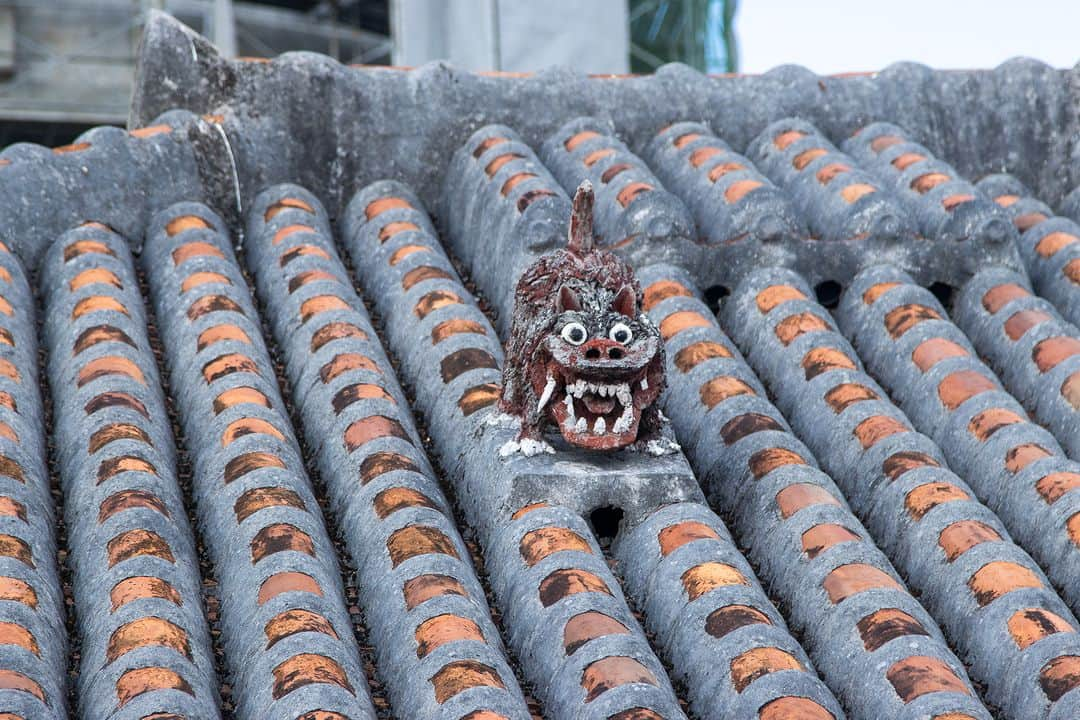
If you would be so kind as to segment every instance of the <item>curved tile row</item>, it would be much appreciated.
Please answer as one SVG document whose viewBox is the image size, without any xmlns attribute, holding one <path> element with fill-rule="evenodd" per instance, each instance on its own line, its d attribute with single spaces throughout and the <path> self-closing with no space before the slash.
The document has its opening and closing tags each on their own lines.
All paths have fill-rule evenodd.
<svg viewBox="0 0 1080 720">
<path fill-rule="evenodd" d="M 887 242 L 914 238 L 916 229 L 902 204 L 879 180 L 857 166 L 854 160 L 841 152 L 810 123 L 796 118 L 789 118 L 771 123 L 749 145 L 746 152 L 760 170 L 788 192 L 791 199 L 805 219 L 813 236 L 824 241 L 870 240 Z"/>
<path fill-rule="evenodd" d="M 45 254 L 40 271 L 45 297 L 45 338 L 60 482 L 64 495 L 75 604 L 80 632 L 79 709 L 83 718 L 142 718 L 163 712 L 194 719 L 220 718 L 217 683 L 207 621 L 203 610 L 198 555 L 176 473 L 176 453 L 135 269 L 126 240 L 101 224 L 88 223 L 61 236 Z"/>
<path fill-rule="evenodd" d="M 599 246 L 618 251 L 638 264 L 645 259 L 654 262 L 694 248 L 697 235 L 693 218 L 681 200 L 666 190 L 647 165 L 616 137 L 613 126 L 591 117 L 580 117 L 564 124 L 547 138 L 540 149 L 540 156 L 566 190 L 571 192 L 585 180 L 591 181 L 595 192 L 595 232 Z"/>
<path fill-rule="evenodd" d="M 984 690 L 985 697 L 1006 718 L 1029 720 L 1073 717 L 1080 706 L 1080 691 L 1070 694 L 1073 663 L 1080 662 L 1080 626 L 1032 558 L 1011 540 L 1000 520 L 975 498 L 971 489 L 945 466 L 943 454 L 931 439 L 912 430 L 908 419 L 862 368 L 853 348 L 833 326 L 826 309 L 808 299 L 812 292 L 801 278 L 789 271 L 764 270 L 747 277 L 725 309 L 724 320 L 797 429 L 846 492 L 846 496 L 937 620 Z M 984 428 L 991 420 L 979 420 L 978 427 Z"/>
<path fill-rule="evenodd" d="M 702 123 L 680 122 L 664 128 L 649 141 L 643 156 L 666 187 L 679 195 L 692 212 L 697 225 L 697 235 L 705 244 L 717 246 L 747 241 L 765 243 L 783 238 L 803 238 L 809 234 L 801 215 L 797 213 L 784 192 L 756 169 L 750 160 L 739 154 Z"/>
<path fill-rule="evenodd" d="M 988 175 L 977 183 L 977 187 L 1004 209 L 1019 233 L 1018 247 L 1028 273 L 1038 294 L 1053 302 L 1064 316 L 1075 325 L 1080 324 L 1080 221 L 1062 216 L 1056 216 L 1048 206 L 1041 202 L 1016 178 L 1005 174 Z"/>
<path fill-rule="evenodd" d="M 158 215 L 149 227 L 143 260 L 169 366 L 171 386 L 193 467 L 193 490 L 203 531 L 220 585 L 222 639 L 238 718 L 357 720 L 375 717 L 345 602 L 339 566 L 278 389 L 274 368 L 262 339 L 258 317 L 221 220 L 203 205 L 181 202 Z"/>
<path fill-rule="evenodd" d="M 769 402 L 764 388 L 693 290 L 689 274 L 671 267 L 654 266 L 638 272 L 645 289 L 645 306 L 667 342 L 669 393 L 665 406 L 711 499 L 732 516 L 741 543 L 776 597 L 785 602 L 793 628 L 800 633 L 822 676 L 844 704 L 850 717 L 868 720 L 911 718 L 961 719 L 990 717 L 976 696 L 962 665 L 949 649 L 936 624 L 904 586 L 896 572 L 849 509 L 834 482 L 816 466 L 808 449 L 793 435 L 779 411 Z"/>
<path fill-rule="evenodd" d="M 1000 209 L 970 182 L 962 177 L 948 164 L 936 158 L 928 149 L 913 141 L 903 129 L 890 123 L 879 122 L 863 127 L 844 142 L 843 149 L 878 177 L 890 184 L 912 213 L 923 236 L 939 241 L 961 241 L 977 239 L 997 244 L 1015 240 L 1015 234 Z"/>
<path fill-rule="evenodd" d="M 841 720 L 845 717 L 840 705 L 818 676 L 802 647 L 790 634 L 779 611 L 769 601 L 720 518 L 704 504 L 682 502 L 661 507 L 622 535 L 614 548 L 627 591 L 644 615 L 646 627 L 664 650 L 673 677 L 686 688 L 693 715 L 708 720 L 723 720 L 727 718 Z"/>
<path fill-rule="evenodd" d="M 846 336 L 855 344 L 867 366 L 919 430 L 933 438 L 952 467 L 999 516 L 1018 543 L 1034 556 L 1074 610 L 1080 607 L 1080 496 L 1069 492 L 1069 479 L 1077 474 L 1080 466 L 1067 458 L 1050 432 L 1030 421 L 1023 407 L 1003 389 L 992 371 L 981 361 L 969 341 L 929 291 L 913 283 L 905 274 L 885 266 L 861 272 L 843 298 L 836 315 Z"/>
<path fill-rule="evenodd" d="M 358 567 L 358 587 L 370 635 L 389 690 L 395 715 L 402 718 L 509 718 L 529 720 L 527 706 L 505 657 L 480 584 L 469 562 L 469 552 L 456 528 L 449 505 L 430 466 L 404 394 L 328 232 L 325 211 L 311 193 L 292 185 L 280 185 L 259 194 L 249 212 L 244 249 L 262 303 L 275 310 L 267 318 L 281 352 L 293 397 L 297 399 L 305 433 L 314 446 L 320 473 L 329 493 L 330 506 L 342 527 L 347 547 Z M 439 275 L 430 265 L 407 276 L 406 285 Z M 479 673 L 499 681 L 473 687 L 466 680 Z M 284 258 L 303 252 L 283 265 Z"/>
<path fill-rule="evenodd" d="M 350 203 L 345 220 L 345 243 L 364 288 L 384 321 L 388 343 L 399 359 L 401 373 L 413 385 L 417 407 L 423 410 L 448 478 L 456 485 L 468 522 L 478 530 L 493 591 L 501 608 L 510 645 L 548 718 L 608 718 L 612 720 L 684 718 L 667 676 L 628 607 L 617 582 L 590 530 L 580 517 L 562 507 L 532 503 L 507 511 L 493 506 L 493 488 L 501 479 L 490 474 L 487 455 L 497 456 L 499 447 L 484 441 L 483 428 L 494 417 L 490 409 L 499 401 L 502 355 L 499 338 L 451 266 L 420 203 L 411 191 L 396 182 L 379 182 L 362 190 Z M 402 218 L 373 210 L 393 203 Z M 413 226 L 401 230 L 404 216 Z"/>
<path fill-rule="evenodd" d="M 32 290 L 20 262 L 7 246 L 0 242 L 0 717 L 12 720 L 66 720 L 68 716 L 67 698 L 68 634 L 65 624 L 65 605 L 57 563 L 56 517 L 46 462 L 45 416 L 38 378 L 38 342 Z"/>
<path fill-rule="evenodd" d="M 1031 293 L 1025 276 L 1003 269 L 990 269 L 977 274 L 964 286 L 954 302 L 953 316 L 982 356 L 989 362 L 1006 386 L 1040 424 L 1049 429 L 1072 459 L 1080 461 L 1080 330 L 1064 320 L 1053 305 Z"/>
<path fill-rule="evenodd" d="M 570 201 L 563 189 L 531 149 L 511 128 L 501 125 L 488 125 L 477 130 L 454 154 L 447 169 L 441 197 L 441 216 L 446 224 L 448 242 L 453 252 L 471 267 L 474 277 L 482 281 L 488 293 L 498 304 L 511 297 L 520 272 L 539 255 L 566 244 L 571 208 Z M 379 212 L 390 212 L 389 219 L 397 208 L 384 205 Z"/>
</svg>

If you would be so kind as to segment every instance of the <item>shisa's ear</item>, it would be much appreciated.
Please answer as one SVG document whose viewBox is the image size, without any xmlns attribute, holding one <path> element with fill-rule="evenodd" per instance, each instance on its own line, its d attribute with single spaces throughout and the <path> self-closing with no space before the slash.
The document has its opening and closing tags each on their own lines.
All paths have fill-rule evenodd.
<svg viewBox="0 0 1080 720">
<path fill-rule="evenodd" d="M 627 317 L 632 318 L 636 317 L 636 294 L 631 286 L 624 285 L 616 295 L 612 303 L 612 309 L 617 312 Z"/>
<path fill-rule="evenodd" d="M 593 229 L 593 217 L 594 195 L 591 181 L 585 180 L 579 186 L 574 195 L 569 231 L 568 244 L 568 250 L 577 256 L 592 250 L 594 242 Z"/>
<path fill-rule="evenodd" d="M 557 311 L 560 313 L 568 311 L 580 311 L 582 307 L 580 297 L 576 291 L 566 285 L 560 286 L 559 296 L 557 302 Z"/>
</svg>

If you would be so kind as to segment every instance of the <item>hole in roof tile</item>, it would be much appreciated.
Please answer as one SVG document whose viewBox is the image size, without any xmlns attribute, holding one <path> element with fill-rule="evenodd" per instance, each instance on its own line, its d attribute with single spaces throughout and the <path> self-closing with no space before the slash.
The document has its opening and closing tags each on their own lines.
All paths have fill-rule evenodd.
<svg viewBox="0 0 1080 720">
<path fill-rule="evenodd" d="M 100 463 L 97 474 L 97 484 L 99 485 L 124 472 L 141 472 L 156 475 L 157 471 L 154 465 L 145 459 L 132 455 L 125 455 L 120 457 L 107 458 Z"/>
<path fill-rule="evenodd" d="M 596 508 L 590 512 L 588 519 L 590 528 L 602 548 L 609 547 L 614 541 L 621 530 L 625 512 L 619 507 L 607 505 Z"/>
<path fill-rule="evenodd" d="M 99 394 L 87 402 L 84 408 L 85 413 L 89 415 L 108 408 L 122 408 L 133 411 L 149 419 L 149 412 L 143 403 L 132 395 L 122 392 L 105 392 Z"/>
<path fill-rule="evenodd" d="M 242 437 L 255 434 L 273 437 L 285 442 L 285 435 L 268 421 L 260 418 L 243 417 L 233 421 L 223 430 L 221 438 L 222 447 L 226 447 Z"/>
<path fill-rule="evenodd" d="M 951 310 L 955 293 L 955 287 L 950 284 L 942 282 L 934 282 L 929 286 L 929 290 L 947 311 Z"/>
<path fill-rule="evenodd" d="M 717 313 L 724 298 L 728 297 L 731 293 L 730 289 L 726 286 L 718 284 L 706 288 L 703 294 L 705 302 L 713 314 Z"/>
<path fill-rule="evenodd" d="M 1022 233 L 1049 219 L 1045 214 L 1038 212 L 1033 212 L 1020 215 L 1014 218 L 1014 226 Z"/>
<path fill-rule="evenodd" d="M 189 230 L 204 229 L 211 229 L 210 224 L 202 218 L 194 215 L 183 215 L 174 218 L 167 223 L 166 228 L 166 233 L 171 237 Z"/>
<path fill-rule="evenodd" d="M 303 244 L 291 248 L 281 255 L 279 262 L 279 266 L 283 268 L 295 260 L 305 256 L 316 257 L 327 260 L 331 259 L 328 253 L 318 246 L 307 244 Z"/>
<path fill-rule="evenodd" d="M 1003 283 L 989 289 L 982 297 L 982 305 L 990 314 L 995 314 L 1003 308 L 1007 304 L 1015 300 L 1032 296 L 1030 292 L 1021 286 L 1015 283 Z"/>
<path fill-rule="evenodd" d="M 939 362 L 952 357 L 964 357 L 970 354 L 964 347 L 950 340 L 939 337 L 935 337 L 922 341 L 912 352 L 912 360 L 921 372 L 926 372 Z"/>
<path fill-rule="evenodd" d="M 857 383 L 845 383 L 835 386 L 825 393 L 824 399 L 837 415 L 852 405 L 860 402 L 880 399 L 877 393 L 864 385 Z"/>
<path fill-rule="evenodd" d="M 444 357 L 440 364 L 441 376 L 443 383 L 449 383 L 466 372 L 476 369 L 498 369 L 498 364 L 495 357 L 485 350 L 477 348 L 462 348 Z"/>
<path fill-rule="evenodd" d="M 330 281 L 339 282 L 339 278 L 331 273 L 324 270 L 315 269 L 311 270 L 306 270 L 298 273 L 289 280 L 288 286 L 288 290 L 290 294 L 294 293 L 300 288 L 309 283 L 321 281 Z"/>
<path fill-rule="evenodd" d="M 395 404 L 395 400 L 384 388 L 379 385 L 368 383 L 356 383 L 344 387 L 333 397 L 332 404 L 335 414 L 339 414 L 352 404 L 366 399 L 381 400 Z"/>
<path fill-rule="evenodd" d="M 617 176 L 633 167 L 630 163 L 617 163 L 607 168 L 601 175 L 601 183 L 607 184 Z"/>
<path fill-rule="evenodd" d="M 835 309 L 838 305 L 843 291 L 843 287 L 840 283 L 833 280 L 826 280 L 816 285 L 814 289 L 815 295 L 817 302 L 828 309 Z"/>
<path fill-rule="evenodd" d="M 300 311 L 301 321 L 305 323 L 315 316 L 326 312 L 351 310 L 351 306 L 343 299 L 335 295 L 327 295 L 314 296 L 306 300 L 301 304 Z"/>
<path fill-rule="evenodd" d="M 515 207 L 519 213 L 523 212 L 535 201 L 543 197 L 553 197 L 557 195 L 554 191 L 543 188 L 535 188 L 527 191 L 520 196 Z"/>
<path fill-rule="evenodd" d="M 385 437 L 394 437 L 405 441 L 411 444 L 411 439 L 401 424 L 396 419 L 380 415 L 375 415 L 357 420 L 350 424 L 344 433 L 344 438 L 347 449 L 351 452 L 373 440 Z"/>
<path fill-rule="evenodd" d="M 126 316 L 130 315 L 127 309 L 119 300 L 109 296 L 99 295 L 84 298 L 80 300 L 75 304 L 71 313 L 71 319 L 74 320 L 84 315 L 96 312 L 117 312 Z"/>
<path fill-rule="evenodd" d="M 591 130 L 585 130 L 577 133 L 568 138 L 564 143 L 564 146 L 567 151 L 573 151 L 579 145 L 591 139 L 601 137 L 599 133 Z"/>
<path fill-rule="evenodd" d="M 723 162 L 716 165 L 709 170 L 707 174 L 708 179 L 714 183 L 726 175 L 740 170 L 744 170 L 745 166 L 737 162 Z M 747 191 L 761 185 L 752 180 L 753 186 L 748 188 Z M 738 201 L 738 196 L 733 200 L 727 200 L 730 202 Z M 732 196 L 739 195 L 740 191 L 736 191 Z"/>
<path fill-rule="evenodd" d="M 105 426 L 93 433 L 88 440 L 88 453 L 93 454 L 110 443 L 125 440 L 132 440 L 153 446 L 153 442 L 147 433 L 142 428 L 130 423 L 114 423 Z"/>
</svg>

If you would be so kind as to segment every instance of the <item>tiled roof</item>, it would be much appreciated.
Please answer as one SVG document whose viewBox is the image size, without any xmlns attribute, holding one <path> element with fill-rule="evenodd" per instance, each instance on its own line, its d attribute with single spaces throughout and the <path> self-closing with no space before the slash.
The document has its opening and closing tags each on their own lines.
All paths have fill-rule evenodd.
<svg viewBox="0 0 1080 720">
<path fill-rule="evenodd" d="M 677 65 L 646 77 L 586 77 L 558 69 L 527 76 L 471 75 L 440 64 L 414 70 L 346 67 L 303 53 L 264 62 L 222 60 L 208 43 L 162 15 L 147 26 L 129 132 L 102 127 L 57 150 L 15 145 L 0 156 L 0 718 L 361 720 L 365 718 L 692 720 L 1074 720 L 1080 716 L 1080 214 L 1078 76 L 1021 59 L 990 71 L 940 72 L 905 64 L 869 76 L 819 77 L 789 66 L 758 77 L 707 77 Z M 516 277 L 536 258 L 565 244 L 572 191 L 585 179 L 595 186 L 597 238 L 636 267 L 645 312 L 666 345 L 665 437 L 682 451 L 507 455 L 518 427 L 496 412 Z"/>
</svg>

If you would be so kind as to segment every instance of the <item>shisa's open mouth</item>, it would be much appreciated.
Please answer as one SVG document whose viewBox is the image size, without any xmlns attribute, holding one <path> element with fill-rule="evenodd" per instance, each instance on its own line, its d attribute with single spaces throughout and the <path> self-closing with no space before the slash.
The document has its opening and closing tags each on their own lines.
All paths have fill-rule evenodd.
<svg viewBox="0 0 1080 720">
<path fill-rule="evenodd" d="M 561 367 L 549 371 L 544 386 L 536 389 L 539 397 L 538 411 L 546 413 L 558 426 L 564 438 L 571 444 L 592 449 L 609 449 L 623 447 L 636 441 L 642 409 L 650 404 L 656 395 L 655 381 L 650 383 L 650 365 L 626 379 L 614 382 L 609 379 L 595 382 L 579 376 L 570 369 Z"/>
</svg>

